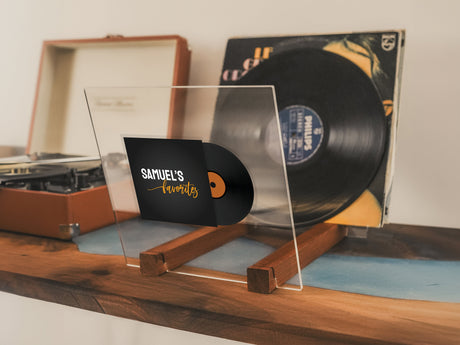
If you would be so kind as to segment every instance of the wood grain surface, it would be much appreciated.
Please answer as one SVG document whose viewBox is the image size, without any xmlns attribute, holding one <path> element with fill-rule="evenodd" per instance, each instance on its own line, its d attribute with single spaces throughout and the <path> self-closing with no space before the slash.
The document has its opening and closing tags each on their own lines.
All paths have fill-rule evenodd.
<svg viewBox="0 0 460 345">
<path fill-rule="evenodd" d="M 277 289 L 273 294 L 265 295 L 248 292 L 244 284 L 205 279 L 168 273 L 159 277 L 143 277 L 138 269 L 126 267 L 122 257 L 80 253 L 74 244 L 50 239 L 0 232 L 0 290 L 7 292 L 93 311 L 189 331 L 259 344 L 458 344 L 460 337 L 460 304 L 382 298 L 307 287 L 301 292 Z"/>
<path fill-rule="evenodd" d="M 391 224 L 387 224 L 382 228 L 370 228 L 366 229 L 349 227 L 350 231 L 349 236 L 342 241 L 329 252 L 344 255 L 381 257 L 394 258 L 417 259 L 443 260 L 456 261 L 460 261 L 460 229 L 431 227 L 413 225 Z M 355 237 L 350 234 L 354 230 L 364 235 L 360 237 Z"/>
</svg>

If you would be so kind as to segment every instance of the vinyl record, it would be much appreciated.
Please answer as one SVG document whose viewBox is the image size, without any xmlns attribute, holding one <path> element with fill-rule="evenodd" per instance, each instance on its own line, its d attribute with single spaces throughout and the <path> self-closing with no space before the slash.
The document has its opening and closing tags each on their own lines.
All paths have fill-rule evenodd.
<svg viewBox="0 0 460 345">
<path fill-rule="evenodd" d="M 343 57 L 323 50 L 303 48 L 274 55 L 250 71 L 239 81 L 240 85 L 274 85 L 275 89 L 284 151 L 295 223 L 299 225 L 311 225 L 325 220 L 341 212 L 362 194 L 372 180 L 382 160 L 386 142 L 386 124 L 384 110 L 378 93 L 369 77 L 357 66 Z"/>
<path fill-rule="evenodd" d="M 247 170 L 237 157 L 229 151 L 218 145 L 210 143 L 203 143 L 204 150 L 210 183 L 211 192 L 214 202 L 217 225 L 229 225 L 237 223 L 247 215 L 251 209 L 254 197 L 254 192 L 251 178 Z"/>
</svg>

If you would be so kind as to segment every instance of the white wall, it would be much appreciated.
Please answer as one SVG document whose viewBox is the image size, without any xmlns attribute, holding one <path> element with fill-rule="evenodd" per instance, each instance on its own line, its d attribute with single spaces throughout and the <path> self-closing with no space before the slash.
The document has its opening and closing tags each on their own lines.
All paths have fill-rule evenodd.
<svg viewBox="0 0 460 345">
<path fill-rule="evenodd" d="M 407 45 L 404 65 L 395 179 L 391 205 L 390 221 L 395 222 L 460 228 L 460 213 L 456 210 L 460 202 L 460 159 L 456 156 L 460 145 L 457 140 L 457 131 L 460 126 L 458 107 L 460 67 L 460 25 L 457 16 L 460 10 L 460 3 L 454 0 L 422 1 L 367 1 L 309 0 L 257 1 L 235 0 L 223 2 L 207 0 L 184 1 L 170 0 L 155 1 L 87 0 L 19 0 L 13 1 L 1 0 L 0 5 L 0 40 L 2 47 L 0 57 L 0 144 L 25 145 L 32 108 L 42 41 L 46 39 L 85 38 L 102 37 L 111 32 L 127 36 L 140 35 L 179 34 L 187 38 L 193 51 L 190 85 L 216 85 L 218 81 L 227 37 L 236 36 L 342 32 L 403 28 L 407 29 Z"/>
<path fill-rule="evenodd" d="M 46 39 L 85 38 L 102 37 L 111 32 L 127 36 L 140 35 L 179 34 L 187 38 L 193 51 L 190 85 L 214 85 L 218 83 L 226 41 L 230 36 L 267 35 L 340 32 L 405 28 L 407 32 L 407 45 L 404 65 L 395 179 L 390 216 L 392 222 L 460 228 L 460 216 L 457 207 L 460 203 L 460 161 L 456 154 L 460 146 L 457 140 L 457 131 L 460 126 L 457 103 L 460 89 L 458 82 L 460 75 L 460 25 L 457 16 L 460 9 L 460 3 L 453 0 L 421 1 L 369 1 L 309 0 L 257 1 L 235 0 L 223 2 L 207 0 L 184 1 L 120 0 L 19 0 L 13 1 L 1 0 L 0 5 L 0 41 L 2 45 L 0 57 L 0 144 L 25 145 L 32 108 L 42 41 Z"/>
<path fill-rule="evenodd" d="M 460 167 L 458 133 L 460 126 L 459 108 L 460 88 L 459 84 L 460 74 L 460 2 L 453 0 L 372 1 L 368 0 L 343 1 L 335 0 L 233 0 L 229 1 L 203 0 L 182 1 L 174 0 L 39 0 L 0 0 L 0 40 L 1 44 L 0 65 L 0 144 L 25 145 L 32 108 L 42 41 L 46 39 L 88 38 L 101 37 L 109 33 L 122 34 L 126 36 L 143 35 L 179 34 L 187 38 L 193 51 L 190 85 L 217 85 L 227 38 L 238 35 L 243 36 L 341 32 L 406 28 L 407 42 L 404 67 L 400 112 L 399 138 L 397 148 L 395 181 L 393 190 L 390 222 L 460 228 Z"/>
</svg>

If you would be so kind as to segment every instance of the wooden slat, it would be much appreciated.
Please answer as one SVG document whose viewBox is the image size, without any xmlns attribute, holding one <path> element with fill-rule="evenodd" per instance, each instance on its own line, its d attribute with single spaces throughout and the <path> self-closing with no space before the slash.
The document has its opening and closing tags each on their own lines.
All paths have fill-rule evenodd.
<svg viewBox="0 0 460 345">
<path fill-rule="evenodd" d="M 279 286 L 283 284 L 298 273 L 298 268 L 295 253 L 294 243 L 291 241 L 247 269 L 248 290 L 261 293 L 271 293 Z M 333 247 L 336 244 L 346 236 L 346 228 L 337 225 L 325 224 L 319 224 L 306 231 L 297 237 L 297 244 L 301 268 L 306 266 Z"/>
<path fill-rule="evenodd" d="M 203 227 L 160 245 L 156 247 L 140 253 L 140 261 L 141 273 L 148 276 L 157 276 L 174 269 L 197 257 L 202 255 L 228 242 L 244 235 L 247 231 L 247 226 L 243 224 L 237 224 L 232 226 L 208 227 Z"/>
</svg>

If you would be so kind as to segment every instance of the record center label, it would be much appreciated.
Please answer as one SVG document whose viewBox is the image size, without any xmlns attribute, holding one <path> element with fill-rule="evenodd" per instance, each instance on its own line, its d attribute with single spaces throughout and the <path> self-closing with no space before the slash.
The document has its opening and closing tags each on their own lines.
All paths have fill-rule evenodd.
<svg viewBox="0 0 460 345">
<path fill-rule="evenodd" d="M 303 163 L 313 156 L 317 151 L 322 141 L 324 131 L 322 122 L 320 118 L 314 110 L 308 107 L 301 105 L 293 105 L 282 109 L 279 113 L 280 122 L 283 146 L 285 156 L 286 164 L 293 165 Z"/>
</svg>

